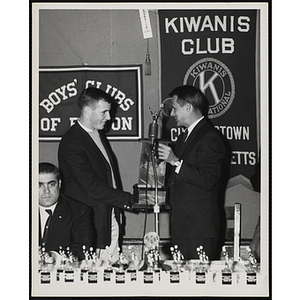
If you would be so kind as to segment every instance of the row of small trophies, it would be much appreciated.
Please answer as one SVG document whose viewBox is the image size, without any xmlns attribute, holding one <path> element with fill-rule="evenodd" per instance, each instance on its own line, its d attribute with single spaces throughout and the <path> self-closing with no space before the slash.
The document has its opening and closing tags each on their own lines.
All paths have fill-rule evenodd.
<svg viewBox="0 0 300 300">
<path fill-rule="evenodd" d="M 124 254 L 119 252 L 117 263 L 113 264 L 111 255 L 106 246 L 108 261 L 100 261 L 96 252 L 91 246 L 88 250 L 84 244 L 82 250 L 84 255 L 84 259 L 81 263 L 81 268 L 88 269 L 93 269 L 102 266 L 109 268 L 113 266 L 122 269 L 127 269 L 129 264 L 134 268 L 138 268 L 140 261 L 134 251 L 132 246 L 128 246 L 129 260 L 125 258 Z M 65 250 L 60 247 L 58 252 L 60 259 L 55 263 L 58 264 L 58 268 L 72 268 L 78 261 L 77 257 L 75 257 L 68 246 Z M 157 268 L 159 264 L 159 252 L 157 247 L 146 250 L 145 256 L 146 262 L 148 268 Z M 184 258 L 177 245 L 170 247 L 171 254 L 173 259 L 173 264 L 176 269 L 184 262 Z M 39 255 L 39 263 L 41 267 L 55 262 L 52 256 L 42 248 Z M 201 245 L 196 248 L 200 265 L 205 265 L 209 264 L 209 259 L 204 250 L 203 246 Z M 258 265 L 257 261 L 250 248 L 251 247 L 246 247 L 249 264 L 249 268 L 255 269 Z M 232 265 L 232 260 L 229 256 L 228 252 L 224 246 L 222 251 L 225 262 L 225 269 L 230 269 L 229 265 Z"/>
<path fill-rule="evenodd" d="M 45 251 L 44 246 L 39 253 L 39 264 L 41 268 L 54 264 L 59 268 L 70 269 L 78 266 L 78 259 L 72 252 L 68 246 L 66 249 L 59 247 L 58 255 L 53 256 L 53 251 L 51 254 Z M 108 260 L 104 261 L 100 261 L 99 257 L 92 247 L 88 249 L 84 244 L 82 249 L 84 256 L 84 260 L 82 260 L 80 267 L 86 269 L 94 269 L 98 267 L 103 266 L 109 268 L 113 266 L 126 269 L 128 266 L 129 261 L 125 257 L 123 253 L 120 253 L 120 248 L 119 250 L 118 261 L 115 263 L 112 262 L 112 256 L 107 247 L 106 248 Z M 136 265 L 139 261 L 136 255 L 129 245 L 129 258 L 131 265 Z"/>
<path fill-rule="evenodd" d="M 84 245 L 82 249 L 84 255 L 84 259 L 80 265 L 80 280 L 83 281 L 86 275 L 89 283 L 94 283 L 99 281 L 97 270 L 99 267 L 103 267 L 103 281 L 111 281 L 113 272 L 115 275 L 116 283 L 125 283 L 125 273 L 130 274 L 130 281 L 137 281 L 137 271 L 144 271 L 144 283 L 152 283 L 156 280 L 160 280 L 161 269 L 164 266 L 160 264 L 159 252 L 158 247 L 147 248 L 145 253 L 144 264 L 141 269 L 141 262 L 136 255 L 132 246 L 128 247 L 129 260 L 125 258 L 124 254 L 119 252 L 119 258 L 117 262 L 112 262 L 112 257 L 107 248 L 106 248 L 108 260 L 102 262 L 92 247 L 88 248 Z M 57 271 L 56 280 L 60 282 L 62 274 L 64 274 L 65 282 L 74 282 L 74 269 L 79 267 L 78 259 L 73 255 L 69 248 L 65 250 L 60 247 L 59 252 L 59 260 L 53 261 L 53 257 L 42 248 L 40 254 L 39 260 L 41 273 L 41 283 L 49 283 L 50 279 L 50 270 L 49 265 L 56 263 L 56 267 Z M 200 245 L 196 250 L 199 258 L 190 270 L 195 272 L 196 279 L 196 283 L 205 283 L 208 269 L 210 265 L 210 261 L 204 250 L 203 246 Z M 180 274 L 187 266 L 183 256 L 177 245 L 170 247 L 173 260 L 172 265 L 169 269 L 171 283 L 180 283 Z M 225 262 L 225 266 L 222 272 L 222 284 L 231 284 L 233 272 L 234 264 L 233 260 L 229 256 L 225 246 L 222 250 Z M 256 284 L 257 262 L 249 247 L 247 249 L 248 257 L 247 274 L 250 284 Z"/>
<path fill-rule="evenodd" d="M 38 262 L 39 260 L 39 265 L 41 269 L 46 268 L 50 265 L 55 264 L 57 264 L 59 268 L 60 267 L 64 266 L 68 268 L 72 268 L 72 265 L 73 267 L 75 263 L 78 263 L 78 259 L 71 251 L 69 247 L 68 246 L 65 250 L 61 247 L 59 247 L 58 255 L 55 257 L 48 252 L 47 253 L 44 247 L 42 247 L 39 253 L 39 257 Z"/>
<path fill-rule="evenodd" d="M 94 268 L 100 266 L 100 261 L 96 253 L 91 246 L 88 250 L 84 244 L 83 246 L 84 261 L 81 263 L 86 267 L 91 266 Z M 130 262 L 131 266 L 138 267 L 140 261 L 134 251 L 132 246 L 128 246 L 129 254 L 129 261 L 125 258 L 124 254 L 119 252 L 119 258 L 118 263 L 121 268 L 124 268 Z M 77 257 L 73 255 L 68 246 L 65 250 L 60 247 L 58 253 L 60 257 L 59 264 L 71 267 L 78 261 Z M 157 247 L 149 249 L 146 253 L 146 261 L 149 268 L 154 268 L 158 266 L 159 260 L 159 252 Z M 170 247 L 170 249 L 174 264 L 177 266 L 181 264 L 184 261 L 184 257 L 180 251 L 177 245 Z M 53 264 L 54 262 L 53 257 L 49 253 L 45 251 L 45 248 L 42 248 L 39 257 L 39 261 L 40 265 Z M 209 264 L 209 259 L 204 250 L 203 246 L 201 245 L 196 249 L 198 255 L 200 264 Z M 246 247 L 249 264 L 252 268 L 256 268 L 258 264 L 256 259 L 251 250 L 250 247 Z M 228 251 L 226 251 L 226 247 L 223 247 L 222 251 L 225 262 L 225 267 L 229 269 L 229 264 L 232 263 L 232 259 L 229 256 Z M 106 247 L 108 260 L 102 263 L 108 266 L 112 265 L 112 256 Z"/>
</svg>

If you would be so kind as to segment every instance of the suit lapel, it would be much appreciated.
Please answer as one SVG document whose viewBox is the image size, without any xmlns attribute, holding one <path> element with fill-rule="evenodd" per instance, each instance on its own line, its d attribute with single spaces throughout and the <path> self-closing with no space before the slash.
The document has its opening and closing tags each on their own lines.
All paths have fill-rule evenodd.
<svg viewBox="0 0 300 300">
<path fill-rule="evenodd" d="M 109 159 L 109 162 L 113 168 L 113 162 L 112 151 L 107 140 L 102 132 L 98 131 L 101 140 L 106 152 Z"/>
<path fill-rule="evenodd" d="M 186 152 L 190 152 L 188 151 L 200 140 L 203 135 L 203 130 L 208 122 L 204 119 L 198 123 L 191 133 L 186 142 L 184 142 L 181 148 L 180 154 L 180 158 L 182 158 Z"/>
<path fill-rule="evenodd" d="M 179 135 L 175 148 L 175 154 L 176 152 L 177 156 L 181 156 L 180 155 L 182 152 L 182 147 L 184 143 L 184 140 L 186 136 L 186 131 L 188 129 L 185 129 L 185 131 L 184 131 Z"/>
<path fill-rule="evenodd" d="M 70 215 L 68 212 L 67 204 L 66 203 L 62 197 L 60 197 L 58 201 L 57 205 L 54 211 L 52 220 L 48 236 L 48 240 L 49 244 L 53 241 L 55 241 L 57 233 L 58 232 L 67 225 L 70 220 Z"/>
<path fill-rule="evenodd" d="M 100 138 L 105 149 L 108 157 L 111 170 L 111 176 L 114 177 L 113 181 L 115 182 L 116 186 L 116 187 L 120 187 L 119 175 L 116 161 L 114 155 L 114 154 L 104 134 L 100 131 L 99 132 Z"/>
<path fill-rule="evenodd" d="M 98 157 L 99 152 L 103 160 L 106 165 L 106 167 L 109 167 L 109 164 L 105 158 L 103 154 L 95 143 L 90 135 L 77 123 L 76 123 L 78 134 L 79 132 L 79 135 L 84 142 L 84 144 L 96 154 L 96 157 Z M 103 142 L 103 140 L 100 133 L 100 138 Z M 109 156 L 110 158 L 110 154 L 108 150 L 107 153 Z M 106 149 L 105 143 L 103 143 L 105 148 Z"/>
</svg>

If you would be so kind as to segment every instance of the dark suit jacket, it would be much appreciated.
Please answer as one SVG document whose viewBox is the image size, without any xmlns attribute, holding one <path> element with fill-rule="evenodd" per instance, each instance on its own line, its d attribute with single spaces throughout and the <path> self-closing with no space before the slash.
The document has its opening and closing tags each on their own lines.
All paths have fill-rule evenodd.
<svg viewBox="0 0 300 300">
<path fill-rule="evenodd" d="M 220 216 L 218 201 L 218 192 L 222 166 L 225 153 L 225 148 L 221 137 L 217 131 L 208 123 L 206 119 L 202 119 L 193 130 L 186 142 L 182 145 L 182 134 L 178 139 L 174 152 L 183 162 L 179 174 L 174 173 L 175 166 L 171 177 L 170 188 L 170 203 L 172 207 L 171 227 L 171 231 L 173 230 L 180 236 L 188 238 L 215 238 L 219 236 Z"/>
<path fill-rule="evenodd" d="M 112 174 L 111 168 L 101 152 L 88 133 L 76 122 L 66 133 L 62 138 L 59 147 L 58 153 L 59 167 L 62 173 L 62 188 L 65 194 L 92 207 L 94 211 L 94 219 L 97 236 L 97 247 L 103 249 L 110 244 L 111 238 L 111 215 L 112 207 L 115 207 L 115 212 L 118 223 L 120 221 L 119 212 L 118 208 L 125 208 L 132 205 L 132 194 L 125 192 L 121 189 L 121 183 L 116 161 L 112 151 L 106 138 L 102 131 L 98 131 L 101 139 L 109 157 L 115 176 L 116 183 L 118 189 L 113 189 Z"/>
<path fill-rule="evenodd" d="M 88 206 L 74 200 L 69 199 L 65 195 L 61 194 L 58 200 L 58 202 L 53 214 L 51 223 L 45 248 L 46 252 L 48 252 L 52 250 L 58 252 L 60 245 L 65 251 L 68 246 L 73 254 L 81 260 L 84 259 L 82 248 L 83 244 L 89 249 L 93 242 L 93 235 L 92 212 Z"/>
</svg>

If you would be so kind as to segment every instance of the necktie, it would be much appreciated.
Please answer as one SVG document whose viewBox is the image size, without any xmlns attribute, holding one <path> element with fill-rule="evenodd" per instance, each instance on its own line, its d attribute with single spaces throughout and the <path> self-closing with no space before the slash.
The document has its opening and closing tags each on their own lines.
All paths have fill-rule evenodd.
<svg viewBox="0 0 300 300">
<path fill-rule="evenodd" d="M 177 150 L 177 154 L 179 155 L 182 149 L 182 147 L 188 135 L 188 130 L 186 129 L 179 137 L 180 139 L 179 144 Z"/>
<path fill-rule="evenodd" d="M 183 137 L 182 142 L 184 143 L 186 140 L 188 136 L 188 130 L 186 129 L 183 134 Z"/>
<path fill-rule="evenodd" d="M 43 246 L 45 246 L 47 239 L 50 225 L 52 218 L 52 210 L 48 209 L 45 210 L 49 215 L 46 222 L 44 230 L 43 237 L 42 242 L 43 240 Z"/>
</svg>

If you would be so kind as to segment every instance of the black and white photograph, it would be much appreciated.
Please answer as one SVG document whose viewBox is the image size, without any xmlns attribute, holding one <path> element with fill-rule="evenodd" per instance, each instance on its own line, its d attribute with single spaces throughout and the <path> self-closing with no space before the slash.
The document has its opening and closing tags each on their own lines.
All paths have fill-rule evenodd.
<svg viewBox="0 0 300 300">
<path fill-rule="evenodd" d="M 271 139 L 270 46 L 270 1 L 135 2 L 48 2 L 33 1 L 31 5 L 31 120 L 30 274 L 30 297 L 271 297 L 271 246 L 270 143 Z"/>
</svg>

